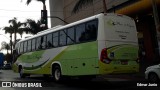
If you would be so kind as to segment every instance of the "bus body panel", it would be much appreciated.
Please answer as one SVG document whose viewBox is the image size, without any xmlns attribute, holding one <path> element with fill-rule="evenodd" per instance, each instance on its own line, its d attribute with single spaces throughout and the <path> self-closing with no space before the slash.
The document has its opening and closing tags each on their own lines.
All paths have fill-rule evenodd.
<svg viewBox="0 0 160 90">
<path fill-rule="evenodd" d="M 99 35 L 98 43 L 99 53 L 99 58 L 101 58 L 101 53 L 104 48 L 106 48 L 107 57 L 106 61 L 107 59 L 109 63 L 105 63 L 100 60 L 99 61 L 99 65 L 100 69 L 99 72 L 100 74 L 104 74 L 123 73 L 134 73 L 139 71 L 139 65 L 136 61 L 138 58 L 138 46 L 137 33 L 135 24 L 134 20 L 128 17 L 123 15 L 109 14 L 105 16 L 106 15 L 104 15 L 99 18 L 100 19 L 104 21 L 100 23 L 103 25 L 101 27 L 102 29 L 99 29 L 102 35 Z M 104 28 L 103 29 L 102 27 L 104 26 Z"/>
<path fill-rule="evenodd" d="M 79 75 L 97 75 L 98 73 L 98 55 L 97 51 L 98 49 L 97 45 L 97 41 L 93 42 L 85 43 L 80 44 L 67 46 L 56 48 L 45 50 L 38 51 L 27 53 L 24 54 L 20 56 L 15 64 L 18 66 L 18 65 L 22 65 L 25 73 L 36 74 L 50 74 L 51 76 L 51 70 L 52 62 L 56 61 L 60 62 L 61 65 L 62 75 L 68 75 L 72 76 Z"/>
</svg>

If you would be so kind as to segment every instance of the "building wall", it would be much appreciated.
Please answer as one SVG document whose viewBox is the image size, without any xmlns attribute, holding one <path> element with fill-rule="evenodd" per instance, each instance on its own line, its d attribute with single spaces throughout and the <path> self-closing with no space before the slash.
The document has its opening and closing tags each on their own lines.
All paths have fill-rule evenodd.
<svg viewBox="0 0 160 90">
<path fill-rule="evenodd" d="M 99 1 L 99 0 L 97 0 L 98 2 L 96 4 L 94 3 L 93 5 L 89 5 L 83 8 L 77 13 L 72 13 L 73 8 L 75 5 L 75 4 L 78 0 L 64 0 L 65 5 L 64 3 L 65 7 L 64 5 L 64 18 L 67 22 L 71 22 L 70 23 L 84 18 L 88 17 L 97 13 L 99 13 L 103 11 L 103 8 L 101 8 L 102 4 L 101 6 L 102 3 L 101 2 L 102 0 Z M 100 9 L 96 11 L 95 8 L 95 7 L 98 8 Z M 70 1 L 70 3 L 68 2 Z"/>
<path fill-rule="evenodd" d="M 50 15 L 47 16 L 54 16 L 58 17 L 62 19 L 64 19 L 63 10 L 63 0 L 49 0 L 50 8 Z M 56 18 L 50 18 L 51 20 L 51 27 L 53 27 L 59 25 L 63 25 L 64 23 L 64 22 Z"/>
<path fill-rule="evenodd" d="M 72 13 L 73 8 L 78 0 L 50 0 L 50 6 L 51 16 L 57 16 L 70 23 L 84 18 L 97 14 L 98 14 L 104 11 L 103 8 L 103 0 L 94 0 L 93 4 L 87 6 L 82 8 L 83 9 L 78 10 L 80 11 L 76 13 Z M 107 9 L 112 9 L 114 5 L 115 6 L 116 6 L 126 2 L 130 0 L 106 0 L 107 5 Z M 61 24 L 65 24 L 63 22 L 57 19 L 51 19 L 51 27 Z"/>
</svg>

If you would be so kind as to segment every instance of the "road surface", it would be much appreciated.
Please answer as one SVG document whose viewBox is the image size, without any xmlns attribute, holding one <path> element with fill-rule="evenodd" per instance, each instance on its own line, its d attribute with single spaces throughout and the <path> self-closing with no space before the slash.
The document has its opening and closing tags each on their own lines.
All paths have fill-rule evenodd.
<svg viewBox="0 0 160 90">
<path fill-rule="evenodd" d="M 66 79 L 65 81 L 58 83 L 53 81 L 51 77 L 49 78 L 44 78 L 43 76 L 39 75 L 33 75 L 29 77 L 23 78 L 25 79 L 19 78 L 19 73 L 15 73 L 11 70 L 1 70 L 0 73 L 0 90 L 126 90 L 131 89 L 152 90 L 150 89 L 157 90 L 155 89 L 159 90 L 160 86 L 151 86 L 153 87 L 145 86 L 137 86 L 137 84 L 139 85 L 148 84 L 150 84 L 142 81 L 132 80 L 131 80 L 127 78 L 108 78 L 104 76 L 99 76 L 91 81 L 81 81 L 75 78 L 73 79 Z M 29 88 L 25 87 L 25 85 L 22 87 L 16 87 L 16 85 L 13 85 L 13 83 L 22 83 L 25 84 L 26 82 L 28 86 L 28 83 L 40 83 L 41 85 L 41 86 L 34 88 Z M 2 82 L 12 82 L 12 88 L 6 87 L 2 87 Z"/>
</svg>

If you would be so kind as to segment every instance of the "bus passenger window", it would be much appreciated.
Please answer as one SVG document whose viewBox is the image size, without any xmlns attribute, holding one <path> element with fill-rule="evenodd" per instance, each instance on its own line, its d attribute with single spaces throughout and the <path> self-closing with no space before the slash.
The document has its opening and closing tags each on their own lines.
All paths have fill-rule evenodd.
<svg viewBox="0 0 160 90">
<path fill-rule="evenodd" d="M 67 34 L 66 30 L 61 30 L 60 33 L 60 43 L 59 41 L 60 46 L 62 46 L 66 45 L 66 34 Z"/>
<path fill-rule="evenodd" d="M 97 36 L 97 21 L 92 21 L 86 24 L 86 39 L 87 41 L 96 40 Z"/>
<path fill-rule="evenodd" d="M 27 41 L 25 41 L 24 44 L 24 52 L 27 52 Z"/>
<path fill-rule="evenodd" d="M 86 40 L 85 33 L 85 24 L 81 24 L 81 25 L 76 26 L 76 41 L 77 43 L 82 42 L 84 42 Z"/>
<path fill-rule="evenodd" d="M 60 33 L 56 32 L 54 33 L 53 34 L 53 46 L 56 47 L 58 46 L 58 34 Z"/>
<path fill-rule="evenodd" d="M 28 41 L 28 46 L 26 47 L 28 47 L 27 51 L 31 51 L 31 40 Z"/>
<path fill-rule="evenodd" d="M 38 37 L 36 41 L 36 50 L 41 49 L 42 48 L 41 43 L 41 37 Z"/>
<path fill-rule="evenodd" d="M 73 44 L 75 42 L 74 38 L 75 34 L 73 26 L 72 28 L 69 28 L 67 32 L 67 44 Z"/>
<path fill-rule="evenodd" d="M 46 36 L 42 36 L 41 39 L 41 43 L 42 49 L 45 49 L 46 47 Z"/>
<path fill-rule="evenodd" d="M 52 42 L 52 34 L 48 34 L 47 37 L 47 48 L 49 48 L 53 47 Z"/>
<path fill-rule="evenodd" d="M 20 47 L 20 53 L 23 53 L 23 42 L 21 42 Z"/>
<path fill-rule="evenodd" d="M 32 39 L 32 51 L 36 50 L 35 49 L 35 46 L 36 40 L 34 39 Z"/>
</svg>

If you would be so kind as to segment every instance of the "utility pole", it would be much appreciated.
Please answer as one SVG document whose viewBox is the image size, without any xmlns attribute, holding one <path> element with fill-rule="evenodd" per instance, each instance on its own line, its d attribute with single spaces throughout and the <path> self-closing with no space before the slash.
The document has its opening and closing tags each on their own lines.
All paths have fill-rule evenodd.
<svg viewBox="0 0 160 90">
<path fill-rule="evenodd" d="M 13 50 L 12 45 L 13 47 L 12 38 L 12 32 L 10 35 L 10 41 L 11 53 L 11 58 L 13 64 Z"/>
<path fill-rule="evenodd" d="M 157 52 L 156 58 L 159 58 L 160 54 L 160 24 L 158 12 L 157 7 L 156 0 L 151 0 L 152 4 L 153 12 L 154 19 L 156 30 L 156 35 L 158 47 L 156 49 L 156 54 Z"/>
</svg>

